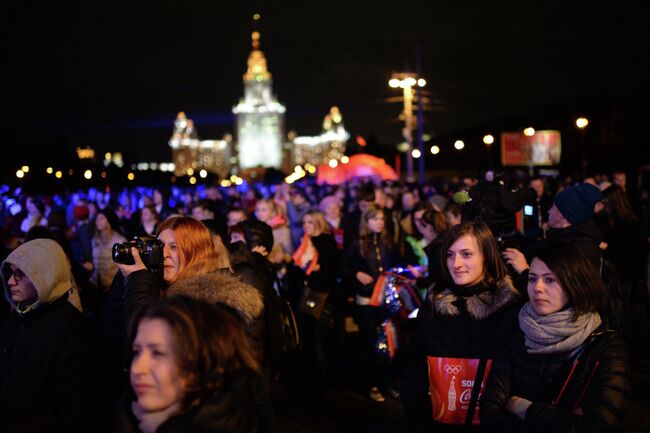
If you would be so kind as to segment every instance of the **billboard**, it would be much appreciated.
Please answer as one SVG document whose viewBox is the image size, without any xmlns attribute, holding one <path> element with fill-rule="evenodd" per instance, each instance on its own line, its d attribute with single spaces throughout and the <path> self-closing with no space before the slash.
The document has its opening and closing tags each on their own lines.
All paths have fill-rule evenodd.
<svg viewBox="0 0 650 433">
<path fill-rule="evenodd" d="M 537 131 L 531 136 L 527 136 L 521 132 L 505 132 L 501 134 L 501 161 L 503 166 L 550 166 L 559 164 L 561 155 L 561 139 L 559 131 L 549 130 Z"/>
</svg>

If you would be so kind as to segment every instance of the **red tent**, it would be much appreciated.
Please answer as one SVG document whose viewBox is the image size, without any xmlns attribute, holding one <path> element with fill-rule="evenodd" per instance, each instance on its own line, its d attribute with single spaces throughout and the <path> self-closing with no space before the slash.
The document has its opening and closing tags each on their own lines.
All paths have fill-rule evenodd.
<svg viewBox="0 0 650 433">
<path fill-rule="evenodd" d="M 317 184 L 341 184 L 348 180 L 355 178 L 377 177 L 383 180 L 398 180 L 399 177 L 393 168 L 382 159 L 368 154 L 358 154 L 350 157 L 348 163 L 344 164 L 340 162 L 336 168 L 332 168 L 327 165 L 319 165 L 317 173 Z"/>
</svg>

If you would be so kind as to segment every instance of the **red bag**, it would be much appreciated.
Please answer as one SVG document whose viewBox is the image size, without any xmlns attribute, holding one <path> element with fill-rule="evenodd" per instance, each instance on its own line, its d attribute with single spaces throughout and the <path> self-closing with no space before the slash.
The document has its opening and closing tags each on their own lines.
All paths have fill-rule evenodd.
<svg viewBox="0 0 650 433">
<path fill-rule="evenodd" d="M 488 360 L 484 361 L 485 366 L 481 368 L 481 359 L 433 357 L 427 356 L 429 376 L 430 391 L 433 419 L 438 422 L 448 424 L 466 424 L 470 422 L 468 416 L 471 417 L 471 424 L 476 425 L 480 424 L 478 406 L 478 400 L 485 388 L 484 378 L 488 375 L 492 361 Z M 480 380 L 480 388 L 475 385 L 476 380 Z M 472 401 L 476 404 L 471 405 Z"/>
</svg>

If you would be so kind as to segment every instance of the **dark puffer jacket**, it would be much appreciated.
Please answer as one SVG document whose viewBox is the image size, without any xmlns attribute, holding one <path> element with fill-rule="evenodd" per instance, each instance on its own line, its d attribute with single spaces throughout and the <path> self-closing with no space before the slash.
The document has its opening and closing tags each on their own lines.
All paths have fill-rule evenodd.
<svg viewBox="0 0 650 433">
<path fill-rule="evenodd" d="M 486 390 L 482 397 L 480 407 L 481 423 L 486 430 L 497 432 L 607 432 L 620 430 L 623 413 L 630 391 L 628 354 L 624 340 L 616 332 L 599 329 L 587 341 L 573 374 L 556 406 L 550 404 L 559 394 L 570 372 L 573 363 L 568 354 L 530 355 L 526 352 L 522 333 L 514 338 L 506 357 L 495 362 L 488 378 Z M 532 401 L 523 421 L 504 408 L 510 396 L 517 396 Z M 579 401 L 578 410 L 573 409 Z"/>
<path fill-rule="evenodd" d="M 185 413 L 172 417 L 161 424 L 155 432 L 159 433 L 251 433 L 258 432 L 258 418 L 255 411 L 256 405 L 256 377 L 252 374 L 243 373 L 232 380 L 217 394 L 205 399 Z M 137 420 L 131 410 L 131 405 L 135 398 L 134 394 L 130 391 L 124 395 L 117 409 L 115 433 L 140 433 Z"/>
<path fill-rule="evenodd" d="M 412 431 L 433 431 L 433 423 L 432 407 L 429 394 L 429 382 L 427 357 L 447 357 L 471 359 L 495 359 L 501 352 L 504 342 L 512 336 L 518 329 L 519 296 L 508 276 L 493 288 L 482 286 L 467 288 L 432 288 L 417 317 L 417 329 L 405 374 L 404 388 L 402 394 L 406 417 Z M 462 430 L 463 426 L 435 424 L 436 431 L 449 430 Z"/>
</svg>

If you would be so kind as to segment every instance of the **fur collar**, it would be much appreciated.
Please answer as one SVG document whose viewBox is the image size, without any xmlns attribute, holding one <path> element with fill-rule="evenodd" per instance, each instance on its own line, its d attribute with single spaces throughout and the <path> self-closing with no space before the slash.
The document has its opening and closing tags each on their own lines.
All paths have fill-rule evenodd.
<svg viewBox="0 0 650 433">
<path fill-rule="evenodd" d="M 243 282 L 236 276 L 226 271 L 216 271 L 210 273 L 194 276 L 172 284 L 167 291 L 168 295 L 183 295 L 213 304 L 221 303 L 237 311 L 243 320 L 249 324 L 259 317 L 264 307 L 262 296 L 255 288 Z"/>
<path fill-rule="evenodd" d="M 505 306 L 515 301 L 519 295 L 512 282 L 511 278 L 509 276 L 498 282 L 495 291 L 487 290 L 477 294 L 466 297 L 461 297 L 465 299 L 469 315 L 475 319 L 481 320 L 486 318 Z M 449 289 L 445 289 L 440 292 L 433 292 L 433 304 L 436 313 L 445 316 L 456 316 L 460 314 L 460 309 L 453 303 L 460 298 Z"/>
</svg>

